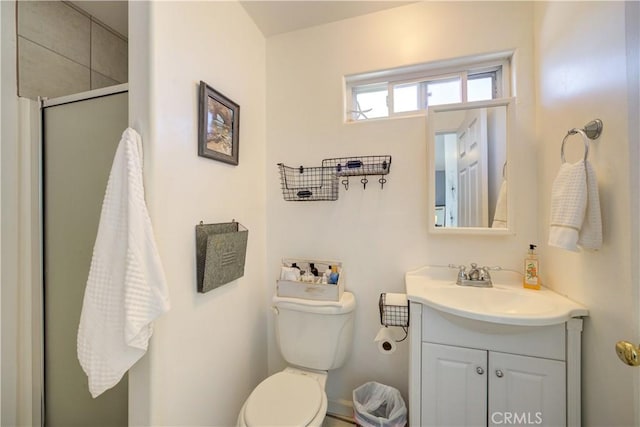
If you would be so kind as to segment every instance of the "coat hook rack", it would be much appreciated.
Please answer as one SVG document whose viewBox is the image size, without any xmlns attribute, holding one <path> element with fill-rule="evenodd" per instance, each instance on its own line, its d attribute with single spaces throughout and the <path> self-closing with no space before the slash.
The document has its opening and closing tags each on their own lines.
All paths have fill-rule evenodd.
<svg viewBox="0 0 640 427">
<path fill-rule="evenodd" d="M 361 176 L 360 182 L 365 190 L 369 181 L 368 175 L 380 175 L 379 181 L 382 190 L 387 180 L 384 176 L 389 173 L 391 164 L 391 155 L 378 155 L 376 156 L 360 156 L 337 158 L 324 159 L 322 162 L 322 167 L 329 168 L 335 172 L 337 177 L 345 177 L 340 182 L 347 191 L 349 188 L 349 176 Z"/>
</svg>

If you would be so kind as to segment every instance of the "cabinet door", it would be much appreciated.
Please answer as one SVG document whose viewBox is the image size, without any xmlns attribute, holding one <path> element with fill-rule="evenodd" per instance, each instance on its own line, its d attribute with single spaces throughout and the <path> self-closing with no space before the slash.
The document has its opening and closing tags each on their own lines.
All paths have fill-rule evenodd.
<svg viewBox="0 0 640 427">
<path fill-rule="evenodd" d="M 520 425 L 566 426 L 566 386 L 565 363 L 560 361 L 494 352 L 489 352 L 489 407 L 488 422 L 489 426 Z"/>
<path fill-rule="evenodd" d="M 422 343 L 422 374 L 421 425 L 442 427 L 449 426 L 485 426 L 487 417 L 487 351 L 427 343 Z"/>
</svg>

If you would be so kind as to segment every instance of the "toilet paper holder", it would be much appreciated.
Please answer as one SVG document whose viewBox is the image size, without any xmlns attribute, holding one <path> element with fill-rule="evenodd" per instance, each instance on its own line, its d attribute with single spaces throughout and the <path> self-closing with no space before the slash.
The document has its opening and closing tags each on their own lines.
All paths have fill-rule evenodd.
<svg viewBox="0 0 640 427">
<path fill-rule="evenodd" d="M 409 305 L 405 294 L 393 294 L 381 293 L 379 299 L 380 323 L 384 326 L 396 326 L 406 328 L 409 326 Z"/>
</svg>

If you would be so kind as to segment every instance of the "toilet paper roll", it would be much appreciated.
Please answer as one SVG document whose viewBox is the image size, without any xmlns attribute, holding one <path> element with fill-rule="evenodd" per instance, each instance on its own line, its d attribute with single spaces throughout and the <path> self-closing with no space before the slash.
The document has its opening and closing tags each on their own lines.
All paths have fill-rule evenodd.
<svg viewBox="0 0 640 427">
<path fill-rule="evenodd" d="M 385 303 L 386 305 L 395 306 L 407 306 L 408 303 L 406 294 L 400 293 L 385 293 Z"/>
<path fill-rule="evenodd" d="M 390 328 L 382 327 L 377 334 L 374 340 L 377 344 L 378 349 L 380 353 L 387 354 L 391 354 L 396 351 L 397 345 L 393 334 Z"/>
</svg>

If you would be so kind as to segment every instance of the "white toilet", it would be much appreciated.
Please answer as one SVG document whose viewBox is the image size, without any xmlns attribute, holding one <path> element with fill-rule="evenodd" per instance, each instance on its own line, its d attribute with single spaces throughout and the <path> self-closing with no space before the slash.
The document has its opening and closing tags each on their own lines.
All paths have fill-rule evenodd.
<svg viewBox="0 0 640 427">
<path fill-rule="evenodd" d="M 344 292 L 340 301 L 320 301 L 278 297 L 273 297 L 273 308 L 275 315 L 275 328 L 279 347 L 284 358 L 290 366 L 262 381 L 253 391 L 244 404 L 238 418 L 238 425 L 250 427 L 263 426 L 321 426 L 327 410 L 327 397 L 325 391 L 327 371 L 342 366 L 350 353 L 353 335 L 354 310 L 356 305 L 353 293 Z"/>
</svg>

